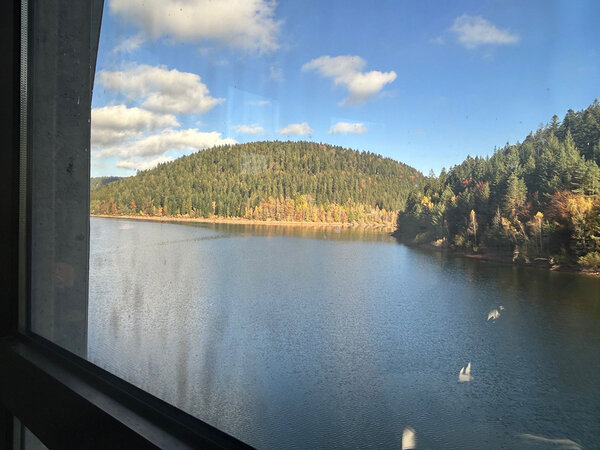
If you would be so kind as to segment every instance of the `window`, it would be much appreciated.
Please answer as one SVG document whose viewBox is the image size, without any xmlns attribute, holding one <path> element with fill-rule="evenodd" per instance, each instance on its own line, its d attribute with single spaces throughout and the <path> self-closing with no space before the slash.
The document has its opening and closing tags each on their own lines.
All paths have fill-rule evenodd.
<svg viewBox="0 0 600 450">
<path fill-rule="evenodd" d="M 10 216 L 0 219 L 8 231 L 0 237 L 9 298 L 0 311 L 0 429 L 9 444 L 23 445 L 30 431 L 49 447 L 244 447 L 245 443 L 261 448 L 363 447 L 440 448 L 588 448 L 600 439 L 596 416 L 599 394 L 598 330 L 600 227 L 600 107 L 595 99 L 598 82 L 598 6 L 524 3 L 382 3 L 254 0 L 249 2 L 116 0 L 79 2 L 33 0 L 2 6 L 3 17 L 16 19 L 2 31 L 9 97 L 1 137 L 13 151 L 0 166 Z"/>
<path fill-rule="evenodd" d="M 597 142 L 599 109 L 594 103 L 596 74 L 575 75 L 564 61 L 576 59 L 586 71 L 598 39 L 587 9 L 518 3 L 445 5 L 419 2 L 246 2 L 243 7 L 201 2 L 108 2 L 101 37 L 92 119 L 92 174 L 125 177 L 91 191 L 91 208 L 91 218 L 89 358 L 97 364 L 228 433 L 260 448 L 370 446 L 394 447 L 412 427 L 423 447 L 521 447 L 559 438 L 590 446 L 596 430 L 577 428 L 592 416 L 591 384 L 567 375 L 589 364 L 597 350 L 575 330 L 594 327 L 589 318 L 597 303 L 598 281 L 579 275 L 531 270 L 533 265 L 573 264 L 593 248 L 591 227 L 572 224 L 555 213 L 569 203 L 589 212 L 597 191 L 597 161 L 588 142 Z M 404 241 L 465 252 L 473 258 L 464 260 L 403 246 L 379 228 L 395 228 L 397 218 Z M 548 413 L 546 394 L 523 395 L 524 386 L 553 386 L 563 412 Z M 579 94 L 563 92 L 567 77 L 576 77 Z M 515 260 L 515 267 L 476 260 L 481 257 Z M 590 121 L 590 140 L 584 140 L 580 121 Z M 571 399 L 572 382 L 588 394 Z M 557 112 L 568 116 L 535 129 Z M 581 349 L 581 354 L 566 356 L 564 346 Z M 532 419 L 541 408 L 545 424 Z M 298 221 L 304 228 L 278 226 Z M 581 299 L 581 311 L 567 299 Z"/>
<path fill-rule="evenodd" d="M 89 124 L 91 92 L 102 6 L 102 1 L 72 2 L 2 2 L 2 57 L 6 70 L 2 72 L 3 98 L 10 100 L 2 108 L 4 144 L 2 190 L 7 199 L 7 214 L 2 216 L 2 273 L 6 295 L 2 301 L 0 357 L 0 448 L 25 445 L 13 431 L 14 417 L 50 448 L 129 448 L 244 447 L 242 443 L 137 389 L 82 359 L 86 352 L 88 201 L 89 179 Z"/>
</svg>

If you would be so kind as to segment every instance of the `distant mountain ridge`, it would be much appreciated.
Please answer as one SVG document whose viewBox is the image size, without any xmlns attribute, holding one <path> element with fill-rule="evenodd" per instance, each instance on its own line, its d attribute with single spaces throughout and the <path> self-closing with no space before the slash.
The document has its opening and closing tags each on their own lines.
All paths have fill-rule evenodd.
<svg viewBox="0 0 600 450">
<path fill-rule="evenodd" d="M 133 176 L 103 185 L 91 192 L 91 212 L 95 214 L 124 215 L 178 216 L 205 218 L 214 216 L 263 220 L 357 223 L 394 223 L 396 211 L 403 209 L 410 192 L 420 185 L 424 178 L 420 172 L 406 165 L 370 152 L 362 152 L 331 145 L 304 141 L 296 142 L 264 141 L 211 148 L 162 164 Z"/>
</svg>

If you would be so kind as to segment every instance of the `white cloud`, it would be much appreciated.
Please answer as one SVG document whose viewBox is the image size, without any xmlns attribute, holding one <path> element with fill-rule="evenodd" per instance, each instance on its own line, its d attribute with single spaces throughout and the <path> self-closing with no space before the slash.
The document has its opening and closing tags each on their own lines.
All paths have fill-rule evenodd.
<svg viewBox="0 0 600 450">
<path fill-rule="evenodd" d="M 169 156 L 161 156 L 150 160 L 145 161 L 141 160 L 124 160 L 120 161 L 115 164 L 116 167 L 121 168 L 137 170 L 147 170 L 152 168 L 156 166 L 161 163 L 169 162 L 174 160 L 174 158 Z"/>
<path fill-rule="evenodd" d="M 309 126 L 307 122 L 304 122 L 299 124 L 290 124 L 280 130 L 280 135 L 294 135 L 298 136 L 303 135 L 308 135 L 312 134 L 312 130 L 310 126 Z"/>
<path fill-rule="evenodd" d="M 456 18 L 453 24 L 450 28 L 450 31 L 456 34 L 460 43 L 468 49 L 473 49 L 481 45 L 499 45 L 514 44 L 518 42 L 520 38 L 517 34 L 512 33 L 508 30 L 499 29 L 495 25 L 479 16 L 472 16 L 465 14 Z"/>
<path fill-rule="evenodd" d="M 261 134 L 265 132 L 264 128 L 263 127 L 258 125 L 259 124 L 252 124 L 250 125 L 237 125 L 233 127 L 236 132 L 246 134 Z"/>
<path fill-rule="evenodd" d="M 109 4 L 110 12 L 137 27 L 150 39 L 155 40 L 163 36 L 179 42 L 196 42 L 204 40 L 211 40 L 247 51 L 269 52 L 277 49 L 280 24 L 274 18 L 276 2 L 267 0 L 112 0 Z"/>
<path fill-rule="evenodd" d="M 175 127 L 179 125 L 174 115 L 168 114 L 159 114 L 136 107 L 128 108 L 124 105 L 115 105 L 92 109 L 91 116 L 91 134 L 92 148 L 113 145 L 140 134 L 145 131 L 152 131 L 169 127 Z"/>
<path fill-rule="evenodd" d="M 169 70 L 163 66 L 156 66 L 140 65 L 123 71 L 99 71 L 98 76 L 99 82 L 109 90 L 122 92 L 128 100 L 143 99 L 142 107 L 152 111 L 177 114 L 186 113 L 205 113 L 226 99 L 214 98 L 209 95 L 209 90 L 197 74 L 186 72 L 181 72 L 175 69 Z"/>
<path fill-rule="evenodd" d="M 129 37 L 118 43 L 113 50 L 113 52 L 119 52 L 130 53 L 138 49 L 142 45 L 144 41 L 144 37 L 140 33 Z"/>
<path fill-rule="evenodd" d="M 238 143 L 230 138 L 222 138 L 222 134 L 218 132 L 200 132 L 196 129 L 186 129 L 180 130 L 166 129 L 158 133 L 134 140 L 125 142 L 120 145 L 106 147 L 92 155 L 98 159 L 115 156 L 127 159 L 134 157 L 141 158 L 155 157 L 164 154 L 169 151 L 176 151 L 181 153 L 188 152 L 193 152 L 199 150 L 221 145 L 232 145 Z"/>
<path fill-rule="evenodd" d="M 397 76 L 394 71 L 386 72 L 375 71 L 363 72 L 366 62 L 362 57 L 346 55 L 337 57 L 323 56 L 312 60 L 301 67 L 303 71 L 315 70 L 322 76 L 333 79 L 334 85 L 340 85 L 345 87 L 349 92 L 349 97 L 344 100 L 340 105 L 355 105 L 364 103 L 368 99 L 382 90 L 385 85 L 394 81 Z"/>
<path fill-rule="evenodd" d="M 368 130 L 363 123 L 338 122 L 330 128 L 329 131 L 330 134 L 346 134 L 350 133 L 357 134 L 361 134 L 367 132 Z"/>
</svg>

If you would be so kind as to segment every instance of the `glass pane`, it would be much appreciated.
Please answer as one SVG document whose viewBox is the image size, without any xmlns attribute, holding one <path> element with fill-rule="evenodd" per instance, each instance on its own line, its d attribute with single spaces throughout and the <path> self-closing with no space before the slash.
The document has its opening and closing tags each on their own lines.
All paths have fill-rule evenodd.
<svg viewBox="0 0 600 450">
<path fill-rule="evenodd" d="M 91 116 L 91 174 L 88 212 L 87 137 L 77 133 L 86 123 L 68 89 L 82 80 L 76 56 L 72 66 L 38 64 L 33 70 L 33 111 L 44 120 L 33 123 L 32 284 L 32 329 L 170 403 L 258 448 L 593 448 L 600 439 L 600 358 L 600 106 L 595 98 L 600 77 L 599 5 L 591 1 L 572 4 L 529 2 L 484 3 L 315 1 L 109 1 L 104 12 Z M 57 34 L 35 44 L 62 59 L 72 51 Z M 86 263 L 89 235 L 89 283 Z"/>
</svg>

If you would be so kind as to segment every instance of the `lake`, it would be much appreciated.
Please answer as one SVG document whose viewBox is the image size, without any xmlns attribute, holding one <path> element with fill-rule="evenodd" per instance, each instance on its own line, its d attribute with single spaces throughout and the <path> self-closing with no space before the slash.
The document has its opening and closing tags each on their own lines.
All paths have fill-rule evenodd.
<svg viewBox="0 0 600 450">
<path fill-rule="evenodd" d="M 90 282 L 88 356 L 92 362 L 250 444 L 264 449 L 351 448 L 400 448 L 404 428 L 411 427 L 416 431 L 417 448 L 445 449 L 486 448 L 597 448 L 600 437 L 600 278 L 467 259 L 403 246 L 382 231 L 146 222 L 119 219 L 91 218 Z M 459 383 L 459 371 L 471 361 L 471 380 Z M 493 309 L 501 316 L 486 320 Z"/>
</svg>

